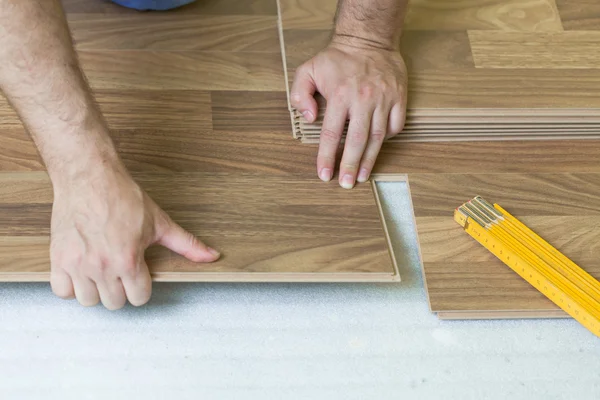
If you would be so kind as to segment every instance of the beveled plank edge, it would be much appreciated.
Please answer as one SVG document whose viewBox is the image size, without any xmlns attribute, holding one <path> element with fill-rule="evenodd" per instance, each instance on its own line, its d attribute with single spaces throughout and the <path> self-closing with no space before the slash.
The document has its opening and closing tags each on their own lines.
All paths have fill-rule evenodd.
<svg viewBox="0 0 600 400">
<path fill-rule="evenodd" d="M 181 273 L 173 272 L 160 272 L 151 274 L 152 282 L 179 282 L 183 283 L 220 282 L 247 282 L 266 283 L 270 282 L 293 283 L 297 282 L 318 283 L 324 283 L 351 282 L 355 283 L 376 282 L 380 283 L 391 282 L 399 282 L 399 274 L 379 273 L 280 273 L 256 272 L 252 273 L 234 272 L 221 273 L 215 272 L 208 273 L 196 272 Z M 22 283 L 39 282 L 50 282 L 50 272 L 32 273 L 0 273 L 0 282 L 18 282 Z"/>
<path fill-rule="evenodd" d="M 444 320 L 479 320 L 502 319 L 567 319 L 571 319 L 572 317 L 562 310 L 516 310 L 512 311 L 508 310 L 509 311 L 444 311 L 436 313 L 439 319 Z"/>
<path fill-rule="evenodd" d="M 280 0 L 276 0 L 277 14 L 277 22 L 278 38 L 280 46 L 280 52 L 282 60 L 282 64 L 284 75 L 288 107 L 288 110 L 292 110 L 291 106 L 290 97 L 289 77 L 287 65 L 287 58 L 285 48 L 285 44 L 283 30 L 282 14 L 281 9 Z M 293 123 L 293 117 L 292 119 L 292 125 Z"/>
<path fill-rule="evenodd" d="M 408 176 L 405 174 L 383 174 L 373 174 L 371 177 L 371 186 L 378 212 L 378 213 L 385 237 L 388 248 L 388 252 L 391 259 L 397 281 L 401 281 L 401 277 L 397 261 L 394 250 L 393 243 L 391 239 L 377 187 L 377 182 L 406 182 L 408 187 Z M 411 199 L 411 209 L 414 210 Z M 409 191 L 409 198 L 410 196 L 410 189 Z M 414 211 L 413 213 L 413 219 L 414 217 Z"/>
</svg>

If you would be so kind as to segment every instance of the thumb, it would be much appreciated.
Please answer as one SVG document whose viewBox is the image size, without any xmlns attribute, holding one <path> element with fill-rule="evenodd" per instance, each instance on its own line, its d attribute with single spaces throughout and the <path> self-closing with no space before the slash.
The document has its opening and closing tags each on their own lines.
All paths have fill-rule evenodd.
<svg viewBox="0 0 600 400">
<path fill-rule="evenodd" d="M 310 72 L 310 68 L 307 63 L 296 70 L 296 72 L 292 88 L 290 94 L 290 98 L 291 106 L 299 111 L 310 124 L 315 121 L 317 114 L 317 104 L 314 98 L 314 94 L 316 90 L 316 85 Z"/>
<path fill-rule="evenodd" d="M 164 225 L 156 230 L 159 234 L 157 243 L 168 248 L 194 262 L 212 262 L 217 260 L 221 256 L 218 251 L 207 246 L 190 233 L 174 222 L 165 214 Z"/>
</svg>

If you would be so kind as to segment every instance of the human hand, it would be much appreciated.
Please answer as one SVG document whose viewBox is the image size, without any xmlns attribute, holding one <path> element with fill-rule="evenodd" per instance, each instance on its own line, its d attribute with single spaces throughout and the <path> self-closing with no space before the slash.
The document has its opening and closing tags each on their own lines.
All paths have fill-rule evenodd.
<svg viewBox="0 0 600 400">
<path fill-rule="evenodd" d="M 75 297 L 83 306 L 94 306 L 101 300 L 105 307 L 112 310 L 122 308 L 128 299 L 133 306 L 145 305 L 151 294 L 151 278 L 144 257 L 145 249 L 156 242 L 196 262 L 211 262 L 219 258 L 219 253 L 206 246 L 178 225 L 137 185 L 124 168 L 117 166 L 82 175 L 77 179 L 72 179 L 54 184 L 54 201 L 51 226 L 51 284 L 54 293 L 63 298 Z"/>
<path fill-rule="evenodd" d="M 291 93 L 291 104 L 310 122 L 314 122 L 317 116 L 317 104 L 313 96 L 316 91 L 322 94 L 328 102 L 324 117 L 317 161 L 317 173 L 322 180 L 328 181 L 332 178 L 337 154 L 346 121 L 350 120 L 340 165 L 339 182 L 341 186 L 348 189 L 353 187 L 356 181 L 364 182 L 369 178 L 383 141 L 401 132 L 404 126 L 406 111 L 407 72 L 405 64 L 399 52 L 355 44 L 342 38 L 334 39 L 329 46 L 297 69 Z"/>
</svg>

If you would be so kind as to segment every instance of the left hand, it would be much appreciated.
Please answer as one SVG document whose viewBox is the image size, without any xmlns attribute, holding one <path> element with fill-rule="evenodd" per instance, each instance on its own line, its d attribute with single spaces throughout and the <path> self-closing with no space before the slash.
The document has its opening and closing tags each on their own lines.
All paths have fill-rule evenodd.
<svg viewBox="0 0 600 400">
<path fill-rule="evenodd" d="M 307 121 L 314 122 L 317 115 L 317 104 L 313 96 L 316 91 L 322 94 L 327 101 L 320 141 L 317 163 L 318 176 L 326 182 L 332 179 L 336 157 L 346 121 L 350 120 L 340 167 L 339 182 L 342 187 L 349 189 L 353 187 L 356 181 L 364 182 L 369 178 L 383 141 L 401 132 L 404 126 L 406 110 L 407 73 L 405 64 L 399 52 L 356 45 L 348 42 L 339 42 L 334 39 L 330 45 L 310 60 L 297 69 L 290 97 L 292 106 L 302 113 Z"/>
</svg>

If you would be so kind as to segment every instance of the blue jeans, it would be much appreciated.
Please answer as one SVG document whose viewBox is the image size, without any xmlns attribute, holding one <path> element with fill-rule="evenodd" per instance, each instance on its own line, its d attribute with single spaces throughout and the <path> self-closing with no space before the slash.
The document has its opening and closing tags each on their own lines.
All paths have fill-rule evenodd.
<svg viewBox="0 0 600 400">
<path fill-rule="evenodd" d="M 112 0 L 113 2 L 126 7 L 135 9 L 140 10 L 167 10 L 175 8 L 194 2 L 196 0 Z"/>
</svg>

